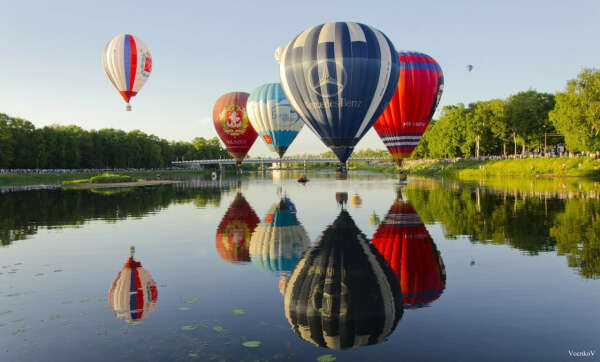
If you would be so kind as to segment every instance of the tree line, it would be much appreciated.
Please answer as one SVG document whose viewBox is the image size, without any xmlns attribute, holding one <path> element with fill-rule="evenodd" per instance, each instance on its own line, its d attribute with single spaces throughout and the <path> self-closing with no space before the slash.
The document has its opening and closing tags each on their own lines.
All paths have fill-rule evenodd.
<svg viewBox="0 0 600 362">
<path fill-rule="evenodd" d="M 171 142 L 137 130 L 127 132 L 115 129 L 85 130 L 77 126 L 61 126 L 55 125 L 37 128 L 29 121 L 0 113 L 0 168 L 20 169 L 60 169 L 113 168 L 158 168 L 171 166 L 171 161 L 182 160 L 230 158 L 227 151 L 221 146 L 217 138 L 207 139 L 200 137 L 194 138 L 192 142 Z"/>
<path fill-rule="evenodd" d="M 600 70 L 585 69 L 575 79 L 568 81 L 565 91 L 555 94 L 543 93 L 532 90 L 520 92 L 505 99 L 496 99 L 475 102 L 468 105 L 460 104 L 445 106 L 439 119 L 432 121 L 412 157 L 417 159 L 424 158 L 462 157 L 488 155 L 525 154 L 529 151 L 546 152 L 558 144 L 565 146 L 566 150 L 576 152 L 600 152 Z"/>
</svg>

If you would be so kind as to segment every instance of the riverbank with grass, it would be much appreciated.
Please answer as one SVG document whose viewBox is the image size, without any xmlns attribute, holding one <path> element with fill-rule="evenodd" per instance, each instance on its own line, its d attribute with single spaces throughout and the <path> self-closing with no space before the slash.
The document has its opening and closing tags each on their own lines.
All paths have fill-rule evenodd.
<svg viewBox="0 0 600 362">
<path fill-rule="evenodd" d="M 600 160 L 589 157 L 575 157 L 573 158 L 537 158 L 490 160 L 466 160 L 448 161 L 444 160 L 421 162 L 408 162 L 403 165 L 403 171 L 409 174 L 431 176 L 436 175 L 456 177 L 462 180 L 487 177 L 515 176 L 520 177 L 600 177 Z"/>
<path fill-rule="evenodd" d="M 69 172 L 43 173 L 10 173 L 0 174 L 0 186 L 23 186 L 46 185 L 60 185 L 65 181 L 69 181 L 81 179 L 88 179 L 92 177 L 101 175 L 104 172 L 99 170 L 98 172 Z M 157 179 L 159 176 L 161 180 L 177 180 L 185 177 L 194 176 L 208 176 L 213 171 L 209 170 L 148 170 L 144 171 L 119 171 L 119 175 L 128 176 L 134 179 Z"/>
</svg>

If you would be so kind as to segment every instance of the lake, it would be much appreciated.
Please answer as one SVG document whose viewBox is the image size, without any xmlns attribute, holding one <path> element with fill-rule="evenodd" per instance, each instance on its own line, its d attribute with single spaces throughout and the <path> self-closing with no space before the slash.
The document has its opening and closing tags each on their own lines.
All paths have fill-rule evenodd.
<svg viewBox="0 0 600 362">
<path fill-rule="evenodd" d="M 467 183 L 441 179 L 410 178 L 405 183 L 383 175 L 351 173 L 347 180 L 336 180 L 332 174 L 310 174 L 306 186 L 295 182 L 299 174 L 281 172 L 220 179 L 190 178 L 181 184 L 135 188 L 90 190 L 36 190 L 0 194 L 0 358 L 4 361 L 208 361 L 495 361 L 522 360 L 565 361 L 574 353 L 598 350 L 600 330 L 600 188 L 595 181 L 567 180 L 501 180 Z"/>
</svg>

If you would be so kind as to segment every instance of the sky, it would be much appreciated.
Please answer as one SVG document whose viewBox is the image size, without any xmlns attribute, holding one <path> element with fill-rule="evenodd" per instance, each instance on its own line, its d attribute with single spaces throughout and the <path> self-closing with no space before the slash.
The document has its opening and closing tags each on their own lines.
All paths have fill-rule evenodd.
<svg viewBox="0 0 600 362">
<path fill-rule="evenodd" d="M 563 90 L 568 80 L 574 78 L 584 68 L 599 68 L 600 1 L 463 1 L 400 1 L 381 0 L 226 1 L 32 1 L 23 0 L 0 3 L 0 112 L 30 120 L 37 128 L 52 124 L 74 124 L 86 129 L 116 128 L 128 131 L 136 129 L 170 140 L 190 141 L 195 137 L 211 138 L 217 136 L 212 121 L 212 106 L 222 94 L 232 91 L 250 91 L 262 84 L 279 81 L 278 66 L 273 56 L 275 48 L 288 42 L 308 27 L 331 21 L 352 21 L 371 25 L 385 33 L 399 50 L 411 50 L 423 52 L 435 58 L 443 69 L 445 80 L 444 91 L 438 110 L 445 105 L 504 97 L 530 89 L 552 93 Z M 149 47 L 153 60 L 152 74 L 143 89 L 132 101 L 133 112 L 125 112 L 123 100 L 110 83 L 102 69 L 101 52 L 111 38 L 120 33 L 129 33 L 140 37 Z M 319 153 L 328 150 L 308 128 L 304 127 L 286 154 Z M 358 145 L 357 149 L 385 147 L 372 129 Z M 250 152 L 250 156 L 274 156 L 258 138 Z M 466 64 L 474 64 L 471 72 L 466 71 Z"/>
</svg>

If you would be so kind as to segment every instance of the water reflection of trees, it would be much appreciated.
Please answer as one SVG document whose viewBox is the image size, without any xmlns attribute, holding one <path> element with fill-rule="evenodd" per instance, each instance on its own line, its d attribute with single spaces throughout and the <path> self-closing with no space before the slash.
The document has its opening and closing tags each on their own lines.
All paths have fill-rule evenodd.
<svg viewBox="0 0 600 362">
<path fill-rule="evenodd" d="M 106 192 L 100 193 L 89 190 L 37 190 L 24 192 L 6 193 L 0 195 L 0 239 L 1 245 L 8 245 L 14 241 L 24 239 L 36 234 L 39 228 L 54 228 L 66 226 L 76 226 L 84 224 L 88 220 L 100 219 L 114 222 L 130 218 L 138 218 L 165 208 L 174 203 L 184 203 L 193 202 L 197 207 L 218 206 L 223 192 L 232 189 L 233 185 L 221 185 L 215 184 L 202 187 L 191 187 L 184 185 L 168 185 L 148 187 L 129 188 L 121 192 Z"/>
<path fill-rule="evenodd" d="M 541 192 L 534 190 L 501 190 L 475 186 L 467 186 L 456 183 L 431 182 L 427 183 L 417 182 L 408 185 L 405 193 L 425 223 L 440 222 L 446 238 L 454 238 L 461 235 L 469 236 L 471 241 L 481 243 L 506 244 L 533 255 L 539 252 L 557 250 L 560 255 L 566 255 L 570 266 L 578 269 L 581 275 L 590 278 L 598 278 L 600 274 L 600 201 L 594 198 L 554 198 L 546 192 Z"/>
</svg>

